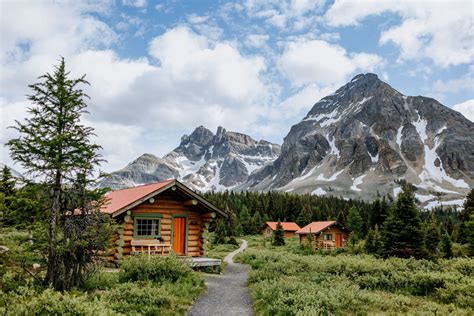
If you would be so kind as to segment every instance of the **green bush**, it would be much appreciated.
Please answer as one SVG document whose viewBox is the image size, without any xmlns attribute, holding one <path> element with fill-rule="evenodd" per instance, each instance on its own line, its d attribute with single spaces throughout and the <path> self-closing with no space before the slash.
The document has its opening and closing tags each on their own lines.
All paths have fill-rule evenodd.
<svg viewBox="0 0 474 316">
<path fill-rule="evenodd" d="M 104 290 L 109 289 L 113 287 L 118 284 L 119 280 L 119 274 L 114 272 L 98 271 L 89 278 L 85 280 L 81 288 L 87 291 L 100 290 Z"/>
<path fill-rule="evenodd" d="M 238 257 L 240 261 L 251 265 L 252 270 L 249 276 L 249 282 L 255 310 L 259 314 L 293 315 L 344 314 L 356 311 L 363 313 L 397 313 L 418 314 L 422 311 L 427 314 L 468 314 L 468 310 L 473 308 L 474 300 L 474 260 L 468 258 L 444 259 L 437 261 L 393 258 L 381 259 L 368 255 L 304 255 L 295 253 L 292 245 L 280 250 L 274 247 L 250 249 Z"/>
<path fill-rule="evenodd" d="M 160 314 L 160 311 L 171 308 L 173 297 L 168 293 L 159 287 L 155 286 L 150 282 L 135 282 L 120 284 L 113 288 L 110 292 L 106 293 L 102 299 L 108 302 L 113 310 L 129 314 L 137 314 L 153 315 Z"/>
<path fill-rule="evenodd" d="M 193 273 L 189 261 L 172 256 L 150 256 L 144 255 L 142 256 L 131 256 L 122 263 L 120 268 L 119 279 L 122 282 L 137 281 L 144 281 L 165 282 L 163 281 L 175 282 L 180 279 L 188 276 Z"/>
<path fill-rule="evenodd" d="M 78 292 L 76 293 L 60 292 L 49 289 L 38 292 L 31 288 L 21 287 L 15 291 L 5 294 L 0 292 L 1 299 L 0 302 L 0 314 L 5 315 L 95 315 L 116 315 L 118 314 L 98 299 L 92 299 L 86 294 Z"/>
</svg>

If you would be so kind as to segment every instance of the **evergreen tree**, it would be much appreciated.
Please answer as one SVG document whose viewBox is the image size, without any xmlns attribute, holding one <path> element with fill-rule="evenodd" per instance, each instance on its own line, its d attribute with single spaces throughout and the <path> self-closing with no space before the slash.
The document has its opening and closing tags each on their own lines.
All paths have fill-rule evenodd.
<svg viewBox="0 0 474 316">
<path fill-rule="evenodd" d="M 411 257 L 420 258 L 424 256 L 423 249 L 423 235 L 421 227 L 421 223 L 419 217 L 419 212 L 416 207 L 413 195 L 409 187 L 410 186 L 405 186 L 402 192 L 398 196 L 398 198 L 389 216 L 384 224 L 382 232 L 382 238 L 384 246 L 384 255 L 386 256 Z"/>
<path fill-rule="evenodd" d="M 68 79 L 70 73 L 66 71 L 64 58 L 51 74 L 47 73 L 39 78 L 40 82 L 30 85 L 34 94 L 27 96 L 33 105 L 28 110 L 30 117 L 23 123 L 16 121 L 14 127 L 21 136 L 8 142 L 12 158 L 23 166 L 31 174 L 42 180 L 49 193 L 48 265 L 45 282 L 61 290 L 77 286 L 86 270 L 93 261 L 93 255 L 107 246 L 103 242 L 110 237 L 102 238 L 108 231 L 108 224 L 98 211 L 103 203 L 103 190 L 87 190 L 93 183 L 94 170 L 102 160 L 98 152 L 101 147 L 91 142 L 94 129 L 81 125 L 81 116 L 86 113 L 86 95 L 79 86 L 88 83 L 83 77 L 76 79 Z M 68 216 L 71 210 L 79 210 L 80 216 Z M 97 230 L 105 233 L 97 234 Z M 90 228 L 95 230 L 92 234 Z"/>
<path fill-rule="evenodd" d="M 474 189 L 472 189 L 467 196 L 464 204 L 463 209 L 460 213 L 459 217 L 460 223 L 459 230 L 458 243 L 464 244 L 469 242 L 469 236 L 472 232 L 472 228 L 469 228 L 468 222 L 472 221 L 470 220 L 471 216 L 474 215 Z"/>
<path fill-rule="evenodd" d="M 467 239 L 466 237 L 469 247 L 469 252 L 470 256 L 474 256 L 474 214 L 470 216 L 470 220 L 467 222 L 466 223 Z"/>
<path fill-rule="evenodd" d="M 362 217 L 361 217 L 359 209 L 354 206 L 349 209 L 349 212 L 346 221 L 346 226 L 351 230 L 350 237 L 353 243 L 354 243 L 362 237 L 363 221 Z"/>
<path fill-rule="evenodd" d="M 442 249 L 444 257 L 445 258 L 452 258 L 454 255 L 452 247 L 452 242 L 448 232 L 445 232 L 442 239 Z"/>
<path fill-rule="evenodd" d="M 436 218 L 432 212 L 428 219 L 429 220 L 425 223 L 424 236 L 424 242 L 425 250 L 427 251 L 427 255 L 431 257 L 436 257 L 439 252 L 439 244 L 441 239 L 441 235 L 438 222 L 437 222 Z"/>
<path fill-rule="evenodd" d="M 14 196 L 16 191 L 15 189 L 16 181 L 13 177 L 10 169 L 5 165 L 2 169 L 0 179 L 0 193 L 3 193 L 5 197 Z"/>
<path fill-rule="evenodd" d="M 248 209 L 244 204 L 240 213 L 239 219 L 241 226 L 242 224 L 242 229 L 244 234 L 252 234 L 253 230 L 252 229 L 252 219 L 249 213 Z"/>
<path fill-rule="evenodd" d="M 374 229 L 370 228 L 366 237 L 365 247 L 365 251 L 370 254 L 374 254 L 377 255 L 381 253 L 383 248 L 382 238 L 379 231 L 378 224 L 377 226 L 376 224 Z"/>
<path fill-rule="evenodd" d="M 307 225 L 312 222 L 312 218 L 313 214 L 312 213 L 311 208 L 305 205 L 301 211 L 300 210 L 296 223 L 301 227 L 303 227 Z"/>
<path fill-rule="evenodd" d="M 276 227 L 276 229 L 273 234 L 273 245 L 278 246 L 285 245 L 284 234 L 284 230 L 279 220 Z"/>
<path fill-rule="evenodd" d="M 222 244 L 226 242 L 227 233 L 226 226 L 223 219 L 221 218 L 219 218 L 216 222 L 216 226 L 214 232 L 214 243 L 218 244 Z"/>
<path fill-rule="evenodd" d="M 252 222 L 253 234 L 259 234 L 263 226 L 262 218 L 259 211 L 256 211 L 252 219 Z"/>
</svg>

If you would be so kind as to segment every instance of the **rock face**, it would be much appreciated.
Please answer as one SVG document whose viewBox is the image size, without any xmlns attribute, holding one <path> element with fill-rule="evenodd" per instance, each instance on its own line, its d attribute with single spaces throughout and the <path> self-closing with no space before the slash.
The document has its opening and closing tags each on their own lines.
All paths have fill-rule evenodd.
<svg viewBox="0 0 474 316">
<path fill-rule="evenodd" d="M 111 177 L 101 182 L 100 186 L 116 189 L 165 180 L 171 178 L 177 178 L 193 188 L 202 191 L 231 189 L 247 180 L 251 173 L 276 159 L 280 153 L 280 146 L 263 140 L 256 141 L 247 135 L 234 132 L 229 132 L 220 126 L 215 134 L 201 125 L 195 129 L 191 135 L 184 135 L 179 146 L 162 158 L 149 154 L 144 154 L 121 170 L 112 173 Z"/>
<path fill-rule="evenodd" d="M 285 138 L 278 159 L 254 173 L 237 189 L 264 190 L 274 189 L 302 193 L 341 195 L 350 198 L 374 198 L 378 192 L 396 195 L 400 189 L 400 178 L 417 185 L 417 197 L 427 203 L 441 193 L 452 199 L 461 199 L 474 184 L 474 124 L 459 113 L 430 98 L 405 96 L 381 80 L 374 74 L 360 74 L 335 92 L 316 103 L 301 122 L 293 126 Z"/>
<path fill-rule="evenodd" d="M 228 132 L 220 126 L 215 134 L 200 125 L 191 135 L 184 135 L 179 146 L 161 159 L 146 153 L 123 169 L 113 173 L 111 178 L 101 184 L 115 189 L 172 178 L 177 178 L 198 190 L 279 190 L 298 193 L 329 194 L 351 198 L 374 199 L 378 193 L 396 195 L 401 189 L 402 179 L 417 186 L 416 197 L 426 206 L 431 207 L 447 200 L 455 201 L 460 204 L 470 188 L 474 187 L 474 124 L 459 113 L 430 98 L 419 96 L 405 96 L 380 79 L 374 74 L 360 74 L 335 92 L 316 103 L 302 121 L 292 127 L 281 146 L 264 141 L 256 141 L 244 134 Z"/>
</svg>

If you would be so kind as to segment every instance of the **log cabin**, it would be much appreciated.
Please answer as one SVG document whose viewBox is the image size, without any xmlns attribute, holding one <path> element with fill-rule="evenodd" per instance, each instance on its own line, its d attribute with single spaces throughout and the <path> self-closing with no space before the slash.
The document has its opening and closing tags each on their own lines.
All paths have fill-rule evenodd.
<svg viewBox="0 0 474 316">
<path fill-rule="evenodd" d="M 295 236 L 295 232 L 301 229 L 300 228 L 295 222 L 280 222 L 284 231 L 284 237 L 291 237 Z M 275 230 L 278 222 L 266 222 L 266 226 L 265 227 L 262 231 L 263 236 L 268 237 L 272 237 Z"/>
<path fill-rule="evenodd" d="M 312 238 L 312 249 L 330 249 L 346 247 L 350 232 L 351 231 L 335 221 L 317 221 L 309 224 L 304 227 L 295 233 L 300 236 L 300 244 L 308 244 L 308 235 L 311 234 Z"/>
<path fill-rule="evenodd" d="M 150 247 L 156 253 L 166 255 L 173 253 L 180 256 L 199 257 L 208 255 L 208 229 L 212 220 L 218 216 L 227 218 L 227 214 L 216 207 L 186 186 L 177 180 L 169 180 L 150 184 L 114 191 L 106 196 L 107 201 L 100 212 L 111 215 L 120 226 L 113 238 L 113 247 L 107 256 L 108 261 L 117 264 L 125 257 L 134 252 L 143 251 L 145 245 L 145 252 L 150 253 Z"/>
</svg>

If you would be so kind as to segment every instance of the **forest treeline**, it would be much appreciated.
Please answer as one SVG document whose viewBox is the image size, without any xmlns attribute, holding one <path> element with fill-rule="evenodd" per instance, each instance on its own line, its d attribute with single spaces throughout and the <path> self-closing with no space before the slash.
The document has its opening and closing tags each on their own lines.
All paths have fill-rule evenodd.
<svg viewBox="0 0 474 316">
<path fill-rule="evenodd" d="M 351 230 L 351 245 L 364 248 L 365 252 L 379 255 L 424 258 L 440 256 L 449 257 L 453 256 L 453 243 L 459 244 L 463 249 L 462 254 L 474 253 L 474 189 L 470 192 L 463 207 L 448 206 L 436 207 L 431 210 L 422 210 L 417 206 L 411 185 L 404 185 L 404 191 L 395 199 L 390 196 L 380 196 L 371 203 L 360 200 L 346 200 L 340 197 L 328 196 L 300 195 L 277 191 L 263 192 L 208 192 L 203 195 L 218 207 L 234 215 L 229 217 L 231 222 L 217 221 L 214 227 L 218 240 L 224 240 L 226 235 L 230 237 L 249 234 L 259 234 L 264 227 L 266 221 L 295 221 L 301 228 L 313 221 L 335 220 Z"/>
</svg>

